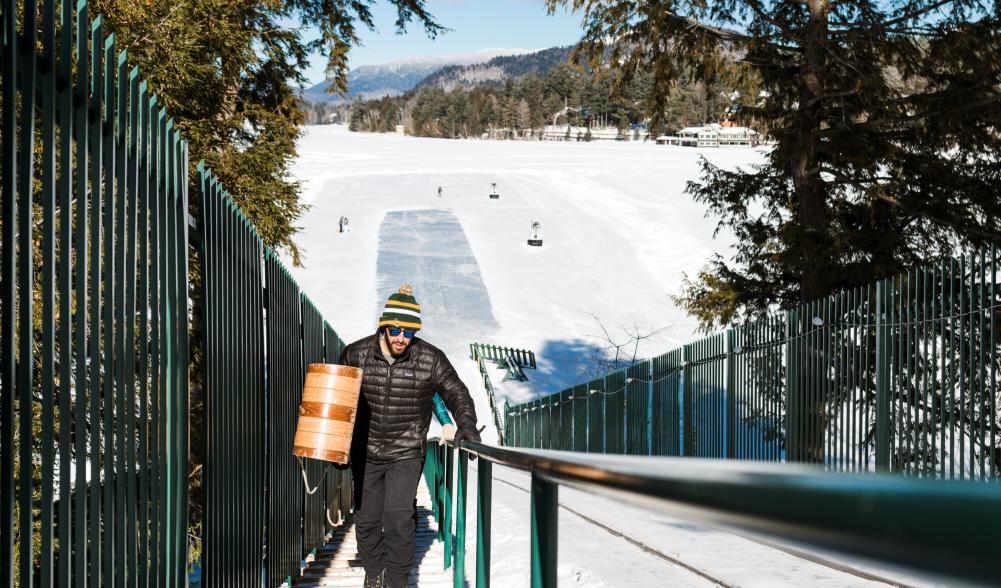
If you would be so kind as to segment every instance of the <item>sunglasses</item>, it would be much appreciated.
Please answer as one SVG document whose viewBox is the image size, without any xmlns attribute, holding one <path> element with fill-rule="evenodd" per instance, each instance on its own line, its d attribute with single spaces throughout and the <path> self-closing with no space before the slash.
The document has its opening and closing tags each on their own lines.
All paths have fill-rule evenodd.
<svg viewBox="0 0 1001 588">
<path fill-rule="evenodd" d="M 398 327 L 394 327 L 390 326 L 387 330 L 390 336 L 394 337 L 398 336 L 402 333 L 405 338 L 410 339 L 414 337 L 416 330 L 412 329 L 403 329 Z"/>
</svg>

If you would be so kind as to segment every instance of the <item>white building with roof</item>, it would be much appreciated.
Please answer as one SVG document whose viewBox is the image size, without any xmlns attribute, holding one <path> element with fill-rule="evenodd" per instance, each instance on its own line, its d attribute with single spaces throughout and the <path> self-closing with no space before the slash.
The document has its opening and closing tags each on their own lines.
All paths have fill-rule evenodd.
<svg viewBox="0 0 1001 588">
<path fill-rule="evenodd" d="M 589 129 L 583 126 L 565 125 L 545 125 L 541 134 L 542 140 L 569 141 L 582 141 L 586 140 L 597 141 L 614 141 L 645 140 L 647 137 L 645 128 L 641 130 L 631 129 L 619 129 L 615 127 L 593 127 Z"/>
<path fill-rule="evenodd" d="M 761 143 L 761 135 L 756 131 L 748 127 L 736 126 L 727 126 L 716 123 L 711 124 L 697 127 L 688 127 L 681 130 L 675 135 L 662 135 L 655 139 L 657 144 L 662 144 L 701 147 L 731 147 L 735 146 L 754 147 Z"/>
</svg>

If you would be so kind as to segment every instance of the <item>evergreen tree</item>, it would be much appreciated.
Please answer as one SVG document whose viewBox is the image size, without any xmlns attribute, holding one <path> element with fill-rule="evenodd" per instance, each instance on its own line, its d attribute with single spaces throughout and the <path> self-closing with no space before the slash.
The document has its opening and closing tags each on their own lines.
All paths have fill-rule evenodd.
<svg viewBox="0 0 1001 588">
<path fill-rule="evenodd" d="M 565 65 L 552 69 L 545 77 L 545 85 L 547 92 L 554 94 L 563 101 L 576 102 L 578 84 L 577 79 L 579 78 L 578 73 L 570 65 Z"/>
<path fill-rule="evenodd" d="M 732 230 L 738 239 L 734 259 L 715 258 L 685 289 L 679 300 L 708 329 L 773 307 L 817 298 L 836 288 L 863 284 L 921 262 L 955 252 L 956 245 L 999 241 L 1001 135 L 996 124 L 1001 118 L 1001 7 L 993 0 L 803 1 L 719 0 L 547 0 L 550 11 L 564 4 L 584 13 L 585 34 L 576 52 L 594 67 L 611 64 L 620 86 L 639 74 L 649 72 L 654 90 L 649 93 L 649 109 L 657 116 L 669 108 L 671 86 L 686 76 L 712 87 L 729 76 L 759 81 L 764 95 L 745 97 L 744 114 L 765 123 L 776 143 L 765 164 L 746 170 L 728 171 L 703 162 L 703 180 L 689 184 L 688 191 L 720 218 L 720 228 Z"/>
<path fill-rule="evenodd" d="M 501 124 L 505 128 L 513 131 L 518 128 L 519 118 L 519 102 L 513 87 L 510 81 L 506 89 L 503 101 L 503 112 Z"/>
<path fill-rule="evenodd" d="M 528 126 L 533 130 L 542 128 L 545 123 L 546 125 L 547 114 L 545 102 L 545 95 L 542 82 L 537 76 L 529 76 L 522 80 L 521 87 L 521 93 L 527 104 L 529 115 L 529 121 Z"/>
</svg>

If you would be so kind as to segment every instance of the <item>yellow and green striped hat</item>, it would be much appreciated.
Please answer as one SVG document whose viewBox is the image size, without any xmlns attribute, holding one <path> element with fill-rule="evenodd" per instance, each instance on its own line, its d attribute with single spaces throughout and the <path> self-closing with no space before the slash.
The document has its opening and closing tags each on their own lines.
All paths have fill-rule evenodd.
<svg viewBox="0 0 1001 588">
<path fill-rule="evenodd" d="M 390 294 L 378 323 L 379 327 L 388 326 L 418 330 L 421 328 L 420 307 L 413 295 L 413 288 L 408 284 L 402 284 L 398 293 Z"/>
</svg>

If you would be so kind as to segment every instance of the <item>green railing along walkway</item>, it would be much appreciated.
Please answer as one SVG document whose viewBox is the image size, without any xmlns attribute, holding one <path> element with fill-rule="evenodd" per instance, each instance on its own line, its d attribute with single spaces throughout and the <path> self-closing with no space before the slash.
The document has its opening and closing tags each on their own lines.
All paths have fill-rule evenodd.
<svg viewBox="0 0 1001 588">
<path fill-rule="evenodd" d="M 533 351 L 489 344 L 477 343 L 470 343 L 470 355 L 472 359 L 483 358 L 492 361 L 499 362 L 512 363 L 522 368 L 527 368 L 536 369 L 536 359 Z"/>
<path fill-rule="evenodd" d="M 1001 474 L 1001 407 L 998 384 L 1001 367 L 999 251 L 993 247 L 846 291 L 715 334 L 628 368 L 507 409 L 504 438 L 509 446 L 642 455 L 683 456 L 817 463 L 838 471 L 893 471 L 921 477 L 997 480 Z"/>
<path fill-rule="evenodd" d="M 100 17 L 90 22 L 86 4 L 4 0 L 2 4 L 2 211 L 0 323 L 2 345 L 0 385 L 0 586 L 58 586 L 180 585 L 185 581 L 187 565 L 189 364 L 187 150 L 173 124 L 110 37 L 105 38 Z"/>
<path fill-rule="evenodd" d="M 62 586 L 184 586 L 191 571 L 200 567 L 202 586 L 276 587 L 299 579 L 302 562 L 350 508 L 350 475 L 306 459 L 301 468 L 290 452 L 307 363 L 336 360 L 344 344 L 207 168 L 190 169 L 186 142 L 149 87 L 83 1 L 2 0 L 0 167 L 0 587 Z"/>
<path fill-rule="evenodd" d="M 502 363 L 507 370 L 509 374 L 517 373 L 516 379 L 523 380 L 527 379 L 522 371 L 523 367 L 535 369 L 536 365 L 535 355 L 533 351 L 479 343 L 470 343 L 470 358 L 477 362 L 478 367 L 488 399 L 501 446 L 505 444 L 505 430 L 502 424 L 500 409 L 497 402 L 495 392 L 484 361 L 488 360 Z"/>
<path fill-rule="evenodd" d="M 508 532 L 491 526 L 493 465 L 522 470 L 531 473 L 530 550 L 524 555 L 531 565 L 531 587 L 556 587 L 559 485 L 563 485 L 678 516 L 858 555 L 947 579 L 991 585 L 1001 584 L 1001 567 L 997 563 L 1001 541 L 996 522 L 1001 520 L 1001 494 L 995 486 L 971 481 L 922 480 L 886 474 L 831 473 L 816 466 L 680 458 L 598 455 L 571 452 L 497 447 L 464 441 L 459 448 L 437 442 L 429 445 L 424 473 L 445 547 L 444 568 L 453 567 L 454 586 L 460 588 L 468 578 L 479 588 L 490 587 L 491 534 Z M 477 455 L 476 536 L 476 570 L 465 570 L 469 455 Z"/>
</svg>

